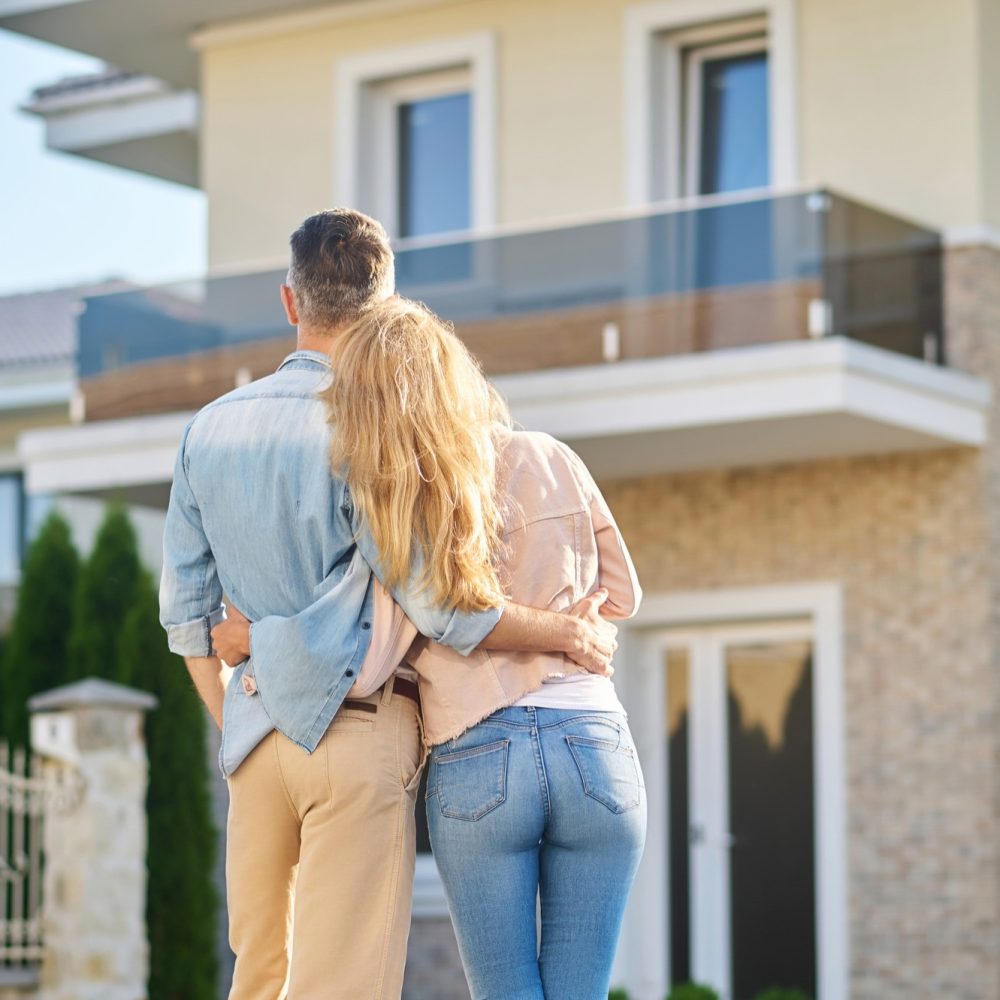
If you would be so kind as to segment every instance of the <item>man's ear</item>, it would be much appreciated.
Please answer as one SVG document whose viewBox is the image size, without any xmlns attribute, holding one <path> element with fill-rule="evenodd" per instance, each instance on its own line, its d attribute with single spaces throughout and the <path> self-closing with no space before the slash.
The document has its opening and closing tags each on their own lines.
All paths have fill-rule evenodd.
<svg viewBox="0 0 1000 1000">
<path fill-rule="evenodd" d="M 280 285 L 280 295 L 282 304 L 289 324 L 297 327 L 299 324 L 299 317 L 293 291 L 287 284 Z"/>
</svg>

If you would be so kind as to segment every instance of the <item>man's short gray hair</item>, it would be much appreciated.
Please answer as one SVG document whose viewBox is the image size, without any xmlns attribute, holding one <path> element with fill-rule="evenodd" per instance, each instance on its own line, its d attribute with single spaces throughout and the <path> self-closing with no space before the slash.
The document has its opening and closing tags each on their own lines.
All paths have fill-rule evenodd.
<svg viewBox="0 0 1000 1000">
<path fill-rule="evenodd" d="M 301 319 L 313 325 L 330 328 L 341 327 L 356 320 L 366 307 L 392 295 L 395 290 L 394 258 L 387 233 L 381 224 L 372 218 L 352 209 L 338 208 L 311 215 L 290 237 L 291 261 L 288 278 Z"/>
</svg>

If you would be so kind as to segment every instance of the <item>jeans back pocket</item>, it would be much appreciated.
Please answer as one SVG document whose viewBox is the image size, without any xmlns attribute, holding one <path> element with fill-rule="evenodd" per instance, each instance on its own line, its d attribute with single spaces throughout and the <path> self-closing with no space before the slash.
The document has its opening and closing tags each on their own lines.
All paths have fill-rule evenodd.
<svg viewBox="0 0 1000 1000">
<path fill-rule="evenodd" d="M 567 735 L 566 740 L 580 774 L 585 794 L 601 803 L 614 813 L 623 813 L 635 808 L 640 804 L 641 799 L 639 774 L 634 749 L 628 746 L 588 737 Z"/>
<path fill-rule="evenodd" d="M 475 822 L 501 805 L 506 797 L 507 771 L 509 740 L 505 739 L 488 744 L 447 753 L 434 752 L 432 758 L 432 772 L 430 783 L 444 817 Z"/>
</svg>

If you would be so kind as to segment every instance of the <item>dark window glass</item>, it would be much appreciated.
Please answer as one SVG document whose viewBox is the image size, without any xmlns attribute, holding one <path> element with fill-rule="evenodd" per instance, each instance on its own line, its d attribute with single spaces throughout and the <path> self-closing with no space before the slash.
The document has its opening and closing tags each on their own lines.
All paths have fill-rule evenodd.
<svg viewBox="0 0 1000 1000">
<path fill-rule="evenodd" d="M 766 51 L 746 55 L 706 60 L 702 66 L 702 106 L 699 193 L 710 194 L 766 186 L 769 182 L 768 59 Z"/>
<path fill-rule="evenodd" d="M 0 584 L 8 584 L 16 582 L 19 576 L 24 543 L 25 514 L 21 475 L 17 474 L 0 474 Z"/>
<path fill-rule="evenodd" d="M 430 840 L 427 819 L 427 811 L 426 796 L 429 767 L 425 765 L 421 778 L 417 795 L 415 811 L 417 854 L 431 854 Z"/>
<path fill-rule="evenodd" d="M 461 93 L 401 104 L 398 110 L 399 186 L 399 236 L 410 237 L 466 229 L 470 228 L 470 94 Z"/>
<path fill-rule="evenodd" d="M 805 643 L 735 646 L 727 649 L 728 747 L 730 775 L 730 824 L 734 844 L 730 852 L 733 1000 L 750 1000 L 763 990 L 778 985 L 815 996 L 816 962 L 815 934 L 813 728 L 811 650 Z"/>
<path fill-rule="evenodd" d="M 689 844 L 689 708 L 689 657 L 686 649 L 674 649 L 667 652 L 667 694 L 666 717 L 667 721 L 669 802 L 669 944 L 671 981 L 674 986 L 691 980 L 690 885 Z"/>
</svg>

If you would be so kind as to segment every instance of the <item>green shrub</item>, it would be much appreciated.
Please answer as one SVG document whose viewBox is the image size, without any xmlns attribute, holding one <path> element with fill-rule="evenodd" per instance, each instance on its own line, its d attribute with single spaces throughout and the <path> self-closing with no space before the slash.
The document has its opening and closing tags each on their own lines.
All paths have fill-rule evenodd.
<svg viewBox="0 0 1000 1000">
<path fill-rule="evenodd" d="M 756 994 L 755 1000 L 812 1000 L 807 994 L 797 989 L 792 989 L 773 987 Z"/>
<path fill-rule="evenodd" d="M 109 509 L 89 558 L 81 569 L 67 524 L 55 514 L 49 516 L 27 555 L 11 630 L 0 659 L 0 734 L 21 746 L 28 740 L 27 700 L 31 695 L 84 677 L 97 676 L 145 689 L 157 696 L 160 705 L 146 717 L 145 733 L 149 761 L 147 921 L 150 945 L 149 1000 L 215 1000 L 217 972 L 215 943 L 217 902 L 212 875 L 216 834 L 211 817 L 205 714 L 181 659 L 170 653 L 158 617 L 158 601 L 154 583 L 140 565 L 134 530 L 123 508 Z"/>
<path fill-rule="evenodd" d="M 29 738 L 28 699 L 35 694 L 65 684 L 69 679 L 67 664 L 68 641 L 79 569 L 79 557 L 73 545 L 68 524 L 54 511 L 45 521 L 26 556 L 18 594 L 18 601 L 0 663 L 0 734 L 15 745 L 26 746 Z"/>
<path fill-rule="evenodd" d="M 91 553 L 80 571 L 73 604 L 73 618 L 68 647 L 70 680 L 98 677 L 126 684 L 133 683 L 127 671 L 130 664 L 118 661 L 117 640 L 127 613 L 134 603 L 141 572 L 135 532 L 124 508 L 116 505 L 108 508 Z"/>
<path fill-rule="evenodd" d="M 620 988 L 615 988 L 610 991 L 608 995 L 608 1000 L 629 1000 L 629 996 L 627 990 Z"/>
<path fill-rule="evenodd" d="M 147 715 L 145 731 L 149 763 L 149 784 L 147 796 L 148 856 L 147 922 L 150 945 L 149 1000 L 215 1000 L 217 971 L 215 944 L 217 899 L 212 879 L 216 836 L 211 811 L 206 742 L 206 714 L 190 680 L 182 658 L 170 653 L 158 617 L 158 598 L 152 579 L 142 570 L 128 612 L 121 626 L 117 657 L 119 675 L 130 674 L 133 686 L 149 691 L 158 698 L 158 707 Z"/>
<path fill-rule="evenodd" d="M 709 987 L 690 982 L 682 984 L 673 987 L 665 1000 L 720 1000 L 718 993 Z"/>
</svg>

